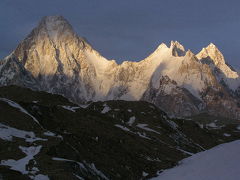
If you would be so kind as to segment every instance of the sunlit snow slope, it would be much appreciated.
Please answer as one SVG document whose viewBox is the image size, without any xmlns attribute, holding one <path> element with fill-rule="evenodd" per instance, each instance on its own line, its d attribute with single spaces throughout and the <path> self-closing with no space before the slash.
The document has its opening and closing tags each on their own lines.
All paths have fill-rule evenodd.
<svg viewBox="0 0 240 180">
<path fill-rule="evenodd" d="M 202 152 L 196 154 L 192 156 L 181 161 L 179 166 L 177 166 L 174 168 L 167 170 L 160 174 L 157 178 L 153 178 L 152 180 L 235 180 L 239 179 L 240 175 L 240 165 L 239 167 L 240 158 L 239 154 L 240 150 L 240 139 L 229 143 L 223 144 L 209 150 Z"/>
</svg>

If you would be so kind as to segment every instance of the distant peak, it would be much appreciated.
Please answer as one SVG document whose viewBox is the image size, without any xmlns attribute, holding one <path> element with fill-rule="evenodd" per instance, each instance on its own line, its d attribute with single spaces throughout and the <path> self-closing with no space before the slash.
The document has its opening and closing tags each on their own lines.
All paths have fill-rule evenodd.
<svg viewBox="0 0 240 180">
<path fill-rule="evenodd" d="M 212 43 L 211 43 L 206 47 L 204 48 L 209 51 L 210 50 L 215 50 L 219 51 L 216 45 Z"/>
<path fill-rule="evenodd" d="M 209 63 L 210 62 L 212 61 L 215 65 L 225 64 L 225 60 L 222 54 L 215 44 L 211 43 L 206 47 L 204 48 L 197 54 L 197 58 L 200 60 L 202 60 L 206 61 L 206 59 L 210 59 Z"/>
<path fill-rule="evenodd" d="M 211 43 L 206 47 L 205 47 L 201 50 L 199 54 L 210 55 L 217 54 L 222 55 L 222 54 L 215 44 Z"/>
<path fill-rule="evenodd" d="M 176 47 L 184 51 L 185 51 L 185 50 L 184 46 L 177 41 L 171 41 L 170 44 L 170 48 L 172 48 Z"/>
<path fill-rule="evenodd" d="M 177 57 L 180 56 L 185 56 L 185 52 L 186 54 L 184 46 L 177 41 L 171 41 L 170 46 L 171 51 L 172 49 L 172 55 Z"/>
<path fill-rule="evenodd" d="M 165 43 L 161 43 L 157 48 L 158 49 L 168 48 L 166 44 Z"/>
<path fill-rule="evenodd" d="M 53 16 L 45 16 L 40 20 L 40 24 L 52 25 L 56 25 L 60 23 L 70 25 L 69 23 L 63 16 L 59 15 L 55 15 Z"/>
<path fill-rule="evenodd" d="M 153 53 L 157 53 L 165 49 L 169 49 L 165 43 L 161 43 L 155 50 Z"/>
<path fill-rule="evenodd" d="M 216 45 L 215 44 L 211 42 L 207 47 L 210 48 L 216 48 Z"/>
<path fill-rule="evenodd" d="M 185 56 L 190 57 L 195 56 L 193 52 L 189 49 L 187 50 L 189 51 L 187 51 Z"/>
<path fill-rule="evenodd" d="M 222 54 L 215 44 L 211 43 L 206 47 L 205 47 L 201 50 L 199 54 L 202 55 L 206 55 L 204 56 L 209 55 L 210 57 L 210 55 L 214 56 L 212 55 L 217 55 L 222 56 Z"/>
<path fill-rule="evenodd" d="M 52 21 L 50 22 L 55 21 L 59 21 L 59 20 L 63 21 L 67 21 L 63 16 L 59 15 L 54 15 L 50 16 L 45 16 L 40 20 L 42 21 L 49 22 Z"/>
<path fill-rule="evenodd" d="M 68 21 L 62 16 L 58 15 L 54 15 L 56 16 L 46 16 L 41 19 L 39 24 L 38 25 L 35 29 L 35 36 L 41 36 L 42 39 L 44 35 L 47 35 L 53 42 L 62 41 L 60 40 L 65 41 L 65 40 L 71 38 L 69 37 L 74 37 L 75 34 L 72 27 Z"/>
<path fill-rule="evenodd" d="M 65 29 L 71 29 L 72 31 L 72 26 L 70 24 L 63 16 L 57 15 L 55 16 L 46 16 L 42 18 L 39 24 L 40 27 L 44 27 L 49 31 L 51 31 L 56 30 L 54 31 Z"/>
<path fill-rule="evenodd" d="M 29 49 L 33 48 L 35 51 L 37 46 L 40 50 L 41 48 L 41 53 L 46 54 L 48 54 L 51 48 L 55 48 L 64 47 L 71 44 L 72 46 L 71 48 L 75 47 L 76 48 L 84 48 L 88 47 L 91 48 L 84 40 L 84 39 L 78 36 L 74 31 L 72 27 L 68 21 L 62 16 L 56 15 L 58 16 L 46 16 L 41 19 L 39 23 L 31 32 L 18 46 L 14 52 L 15 55 L 21 59 L 24 59 L 26 48 Z M 74 50 L 73 48 L 72 53 Z"/>
</svg>

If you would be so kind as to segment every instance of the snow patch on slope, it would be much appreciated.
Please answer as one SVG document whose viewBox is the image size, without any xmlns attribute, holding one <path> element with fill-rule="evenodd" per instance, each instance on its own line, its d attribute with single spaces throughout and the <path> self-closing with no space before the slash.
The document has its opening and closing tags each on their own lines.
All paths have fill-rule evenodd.
<svg viewBox="0 0 240 180">
<path fill-rule="evenodd" d="M 32 118 L 35 122 L 41 126 L 37 119 L 34 117 L 29 113 L 21 106 L 17 103 L 8 99 L 4 98 L 0 98 L 0 100 L 5 102 L 9 104 L 11 106 L 18 109 L 22 112 L 26 114 Z"/>
<path fill-rule="evenodd" d="M 34 132 L 30 132 L 21 130 L 14 128 L 10 127 L 0 123 L 0 138 L 7 141 L 12 141 L 12 138 L 15 137 L 25 139 L 26 142 L 31 142 L 40 141 L 38 140 L 43 141 L 47 141 L 47 139 L 44 139 L 36 137 Z"/>
<path fill-rule="evenodd" d="M 149 126 L 146 124 L 137 124 L 136 127 L 140 128 L 147 131 L 152 132 L 159 134 L 160 134 L 160 133 L 146 126 Z"/>
<path fill-rule="evenodd" d="M 136 118 L 137 117 L 134 116 L 130 117 L 128 122 L 126 123 L 130 126 L 133 126 L 131 125 L 135 122 Z"/>
<path fill-rule="evenodd" d="M 45 175 L 39 174 L 35 176 L 34 179 L 35 180 L 49 180 L 49 177 Z"/>
<path fill-rule="evenodd" d="M 117 127 L 125 131 L 131 132 L 129 128 L 123 126 L 118 124 L 115 124 L 115 127 Z"/>
<path fill-rule="evenodd" d="M 103 106 L 104 106 L 103 111 L 102 109 L 101 113 L 104 114 L 108 112 L 112 109 L 105 103 Z"/>
<path fill-rule="evenodd" d="M 30 160 L 34 159 L 34 156 L 38 154 L 39 153 L 42 146 L 41 145 L 39 146 L 33 146 L 27 147 L 19 146 L 19 147 L 24 154 L 26 154 L 26 157 L 23 158 L 18 160 L 8 159 L 10 160 L 2 160 L 0 163 L 0 165 L 7 166 L 11 167 L 10 168 L 10 169 L 15 170 L 23 174 L 29 174 L 30 172 L 30 170 L 27 170 L 26 167 L 28 164 Z"/>
<path fill-rule="evenodd" d="M 75 110 L 81 108 L 77 106 L 76 107 L 70 106 L 60 106 L 63 108 L 70 111 L 75 112 L 77 111 Z"/>
<path fill-rule="evenodd" d="M 83 163 L 72 160 L 62 158 L 54 157 L 51 159 L 57 161 L 70 162 L 77 163 L 81 169 L 85 170 L 87 173 L 88 169 L 93 175 L 97 175 L 103 179 L 105 180 L 109 180 L 105 175 L 105 174 L 101 172 L 101 171 L 97 169 L 94 163 L 87 163 L 84 161 Z"/>
</svg>

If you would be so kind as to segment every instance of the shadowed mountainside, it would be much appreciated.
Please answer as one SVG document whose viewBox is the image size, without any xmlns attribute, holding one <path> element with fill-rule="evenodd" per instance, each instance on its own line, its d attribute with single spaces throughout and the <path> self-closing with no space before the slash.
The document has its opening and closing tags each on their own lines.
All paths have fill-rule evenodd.
<svg viewBox="0 0 240 180">
<path fill-rule="evenodd" d="M 239 123 L 233 121 L 226 123 L 226 121 L 201 121 L 201 119 L 207 119 L 208 115 L 202 115 L 202 118 L 198 117 L 193 121 L 181 119 L 171 119 L 162 111 L 152 104 L 144 101 L 116 101 L 94 102 L 83 108 L 76 105 L 70 102 L 62 96 L 32 90 L 15 86 L 0 87 L 0 160 L 0 174 L 3 179 L 32 179 L 40 177 L 63 180 L 68 179 L 79 179 L 79 177 L 86 179 L 144 179 L 152 177 L 160 170 L 172 167 L 176 165 L 178 161 L 195 153 L 222 143 L 234 140 L 240 138 Z"/>
</svg>

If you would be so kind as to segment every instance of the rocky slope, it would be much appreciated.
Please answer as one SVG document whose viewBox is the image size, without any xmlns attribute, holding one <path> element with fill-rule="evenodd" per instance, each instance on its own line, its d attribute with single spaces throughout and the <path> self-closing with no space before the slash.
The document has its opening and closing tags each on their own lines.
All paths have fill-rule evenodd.
<svg viewBox="0 0 240 180">
<path fill-rule="evenodd" d="M 43 18 L 39 24 L 29 35 L 26 39 L 22 41 L 13 53 L 0 62 L 0 82 L 1 86 L 13 84 L 53 93 L 63 95 L 75 103 L 80 104 L 90 101 L 107 100 L 144 100 L 153 103 L 167 112 L 170 116 L 190 116 L 202 113 L 208 113 L 217 116 L 228 117 L 236 119 L 240 118 L 239 98 L 240 86 L 239 74 L 226 64 L 223 56 L 216 46 L 212 44 L 202 50 L 199 54 L 195 55 L 189 50 L 185 51 L 184 47 L 177 42 L 172 41 L 170 47 L 162 43 L 150 56 L 143 60 L 138 62 L 134 62 L 126 61 L 119 65 L 113 60 L 108 60 L 103 57 L 95 50 L 82 38 L 77 35 L 69 23 L 62 16 L 50 16 Z"/>
<path fill-rule="evenodd" d="M 76 105 L 70 102 L 62 96 L 32 90 L 15 86 L 0 87 L 0 175 L 1 179 L 13 180 L 18 179 L 27 180 L 32 179 L 37 180 L 41 179 L 45 180 L 54 179 L 62 180 L 93 179 L 130 179 L 134 180 L 145 179 L 155 176 L 161 170 L 175 166 L 178 161 L 195 153 L 212 147 L 218 144 L 234 140 L 240 137 L 239 123 L 233 122 L 223 123 L 218 121 L 209 123 L 198 120 L 196 116 L 194 121 L 179 119 L 171 119 L 162 111 L 152 104 L 142 101 L 117 101 L 95 102 L 83 108 Z"/>
</svg>

